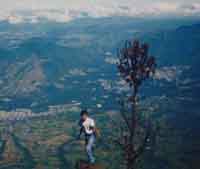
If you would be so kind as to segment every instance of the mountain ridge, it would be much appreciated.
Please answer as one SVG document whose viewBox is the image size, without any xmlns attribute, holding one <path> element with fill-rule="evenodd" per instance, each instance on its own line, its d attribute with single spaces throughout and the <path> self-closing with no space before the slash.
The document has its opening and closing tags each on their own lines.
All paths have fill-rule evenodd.
<svg viewBox="0 0 200 169">
<path fill-rule="evenodd" d="M 120 21 L 107 22 L 108 24 L 103 25 L 94 20 L 94 24 L 91 20 L 86 23 L 78 22 L 73 22 L 71 26 L 55 27 L 54 29 L 47 31 L 44 36 L 34 36 L 34 31 L 27 28 L 27 32 L 32 31 L 32 37 L 25 39 L 26 34 L 20 35 L 22 39 L 16 38 L 17 41 L 9 40 L 8 35 L 2 36 L 0 44 L 6 44 L 0 48 L 0 86 L 1 98 L 14 98 L 14 100 L 20 100 L 19 97 L 30 101 L 30 105 L 37 100 L 48 102 L 55 96 L 67 100 L 67 95 L 77 97 L 76 92 L 73 95 L 72 91 L 79 91 L 76 89 L 80 88 L 81 80 L 89 81 L 90 80 L 98 81 L 98 79 L 111 80 L 115 80 L 115 72 L 113 66 L 105 62 L 109 59 L 113 59 L 117 48 L 127 39 L 131 37 L 140 39 L 150 44 L 151 54 L 159 57 L 159 66 L 165 66 L 192 65 L 193 69 L 197 69 L 200 63 L 199 56 L 199 46 L 200 38 L 198 35 L 200 32 L 200 25 L 199 23 L 182 26 L 167 30 L 164 25 L 158 32 L 159 21 L 155 27 L 152 26 L 151 31 L 145 27 L 145 23 L 137 21 L 128 21 L 126 25 L 120 24 L 123 27 L 115 28 Z M 86 86 L 82 83 L 81 91 L 83 96 Z M 99 77 L 106 73 L 109 77 Z M 123 30 L 119 33 L 119 29 Z M 10 37 L 14 33 L 10 33 Z M 76 30 L 72 28 L 77 27 Z"/>
</svg>

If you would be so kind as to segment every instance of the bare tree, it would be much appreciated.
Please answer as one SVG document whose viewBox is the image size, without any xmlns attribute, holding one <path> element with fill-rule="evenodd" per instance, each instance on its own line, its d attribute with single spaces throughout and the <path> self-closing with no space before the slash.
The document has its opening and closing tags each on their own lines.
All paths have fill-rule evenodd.
<svg viewBox="0 0 200 169">
<path fill-rule="evenodd" d="M 151 77 L 154 74 L 156 66 L 155 59 L 154 57 L 148 55 L 149 51 L 149 48 L 147 44 L 140 44 L 139 41 L 126 41 L 124 47 L 118 51 L 118 58 L 119 62 L 118 65 L 118 69 L 122 78 L 126 81 L 130 88 L 130 95 L 126 101 L 122 101 L 121 104 L 122 109 L 121 111 L 121 115 L 123 122 L 124 127 L 120 127 L 120 138 L 119 137 L 115 139 L 115 143 L 119 145 L 123 153 L 124 161 L 125 159 L 125 164 L 127 169 L 134 169 L 138 158 L 139 158 L 146 148 L 148 140 L 149 140 L 150 132 L 151 125 L 148 123 L 142 127 L 140 126 L 139 121 L 137 105 L 138 101 L 137 98 L 140 88 L 144 81 Z M 138 131 L 141 131 L 142 137 L 138 134 Z M 129 106 L 129 110 L 124 110 Z"/>
</svg>

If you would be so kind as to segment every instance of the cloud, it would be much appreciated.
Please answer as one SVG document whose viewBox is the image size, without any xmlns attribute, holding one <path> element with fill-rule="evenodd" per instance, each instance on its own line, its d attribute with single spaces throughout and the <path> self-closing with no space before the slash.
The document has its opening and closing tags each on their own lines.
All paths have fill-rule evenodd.
<svg viewBox="0 0 200 169">
<path fill-rule="evenodd" d="M 180 6 L 180 10 L 183 10 L 185 12 L 183 13 L 190 14 L 198 14 L 200 11 L 200 3 L 195 3 L 193 4 L 185 4 Z"/>
<path fill-rule="evenodd" d="M 190 69 L 190 66 L 173 66 L 171 67 L 163 67 L 157 70 L 155 74 L 155 77 L 154 78 L 158 80 L 164 80 L 170 82 L 174 82 L 174 81 L 179 79 L 180 77 L 184 72 L 186 70 Z"/>
<path fill-rule="evenodd" d="M 178 4 L 174 2 L 175 3 L 163 2 L 158 2 L 160 3 L 156 3 L 154 7 L 154 10 L 157 10 L 161 12 L 175 12 L 178 8 Z"/>
<path fill-rule="evenodd" d="M 85 1 L 81 0 L 41 0 L 21 0 L 16 3 L 15 4 L 15 0 L 0 0 L 1 5 L 0 9 L 0 20 L 7 20 L 12 23 L 29 22 L 34 23 L 38 22 L 40 18 L 45 18 L 49 20 L 54 20 L 60 22 L 66 22 L 76 18 L 87 17 L 96 17 L 119 16 L 130 16 L 141 17 L 171 15 L 177 15 L 181 16 L 188 15 L 195 15 L 200 14 L 200 4 L 199 0 L 192 0 L 189 2 L 185 0 L 164 0 L 166 1 L 158 0 L 142 0 L 138 1 L 134 0 L 90 0 Z M 20 11 L 27 11 L 25 13 Z"/>
<path fill-rule="evenodd" d="M 69 74 L 72 76 L 86 76 L 87 74 L 87 72 L 81 69 L 78 69 L 77 68 L 69 70 Z"/>
<path fill-rule="evenodd" d="M 106 57 L 105 60 L 106 63 L 111 64 L 112 64 L 116 65 L 118 63 L 118 59 L 117 59 L 114 57 Z"/>
</svg>

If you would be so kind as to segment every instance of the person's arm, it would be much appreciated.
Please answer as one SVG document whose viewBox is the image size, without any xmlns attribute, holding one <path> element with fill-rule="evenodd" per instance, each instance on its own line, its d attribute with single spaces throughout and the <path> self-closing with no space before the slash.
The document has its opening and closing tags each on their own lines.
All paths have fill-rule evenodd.
<svg viewBox="0 0 200 169">
<path fill-rule="evenodd" d="M 79 135 L 78 134 L 77 139 L 81 139 L 80 138 L 84 130 L 83 126 L 82 125 L 82 120 L 80 120 L 78 124 L 79 124 L 80 128 Z"/>
<path fill-rule="evenodd" d="M 90 126 L 90 131 L 91 129 L 94 133 L 95 129 L 95 124 L 94 120 L 92 120 Z"/>
<path fill-rule="evenodd" d="M 81 126 L 78 137 L 80 139 L 81 136 L 83 132 L 84 128 L 82 127 Z"/>
</svg>

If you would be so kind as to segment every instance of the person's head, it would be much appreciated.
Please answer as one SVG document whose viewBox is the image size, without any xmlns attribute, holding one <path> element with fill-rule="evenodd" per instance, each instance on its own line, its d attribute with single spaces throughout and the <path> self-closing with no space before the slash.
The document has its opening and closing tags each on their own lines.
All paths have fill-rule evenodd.
<svg viewBox="0 0 200 169">
<path fill-rule="evenodd" d="M 82 120 L 86 120 L 88 116 L 89 115 L 87 110 L 82 110 L 80 115 Z"/>
</svg>

